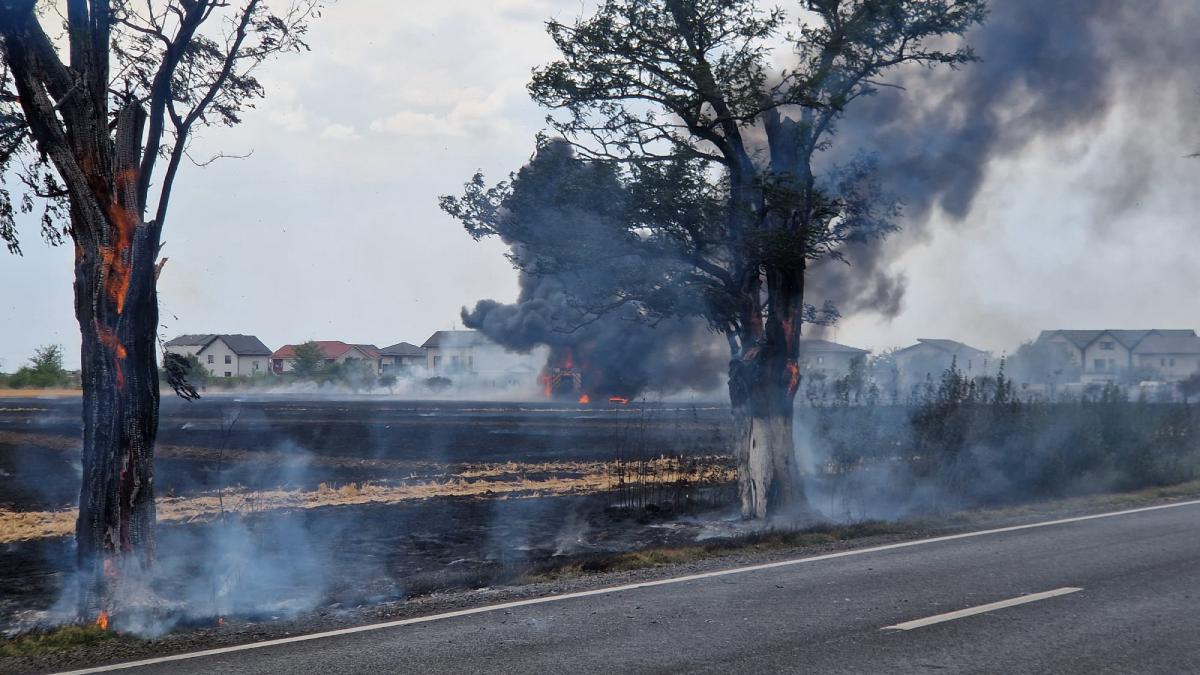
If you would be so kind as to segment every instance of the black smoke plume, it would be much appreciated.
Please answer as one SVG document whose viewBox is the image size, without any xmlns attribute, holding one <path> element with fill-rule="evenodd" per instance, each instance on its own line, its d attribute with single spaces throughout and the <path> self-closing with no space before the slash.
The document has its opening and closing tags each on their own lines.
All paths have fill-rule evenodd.
<svg viewBox="0 0 1200 675">
<path fill-rule="evenodd" d="M 629 301 L 630 295 L 614 295 L 612 289 L 655 283 L 665 276 L 654 268 L 660 261 L 641 255 L 625 224 L 625 192 L 611 168 L 577 159 L 565 142 L 544 144 L 531 161 L 514 176 L 508 196 L 496 202 L 497 212 L 481 219 L 494 224 L 485 234 L 499 234 L 511 248 L 509 258 L 520 271 L 520 294 L 513 304 L 481 299 L 472 310 L 462 309 L 463 322 L 511 350 L 526 351 L 543 344 L 551 348 L 542 379 L 548 396 L 567 398 L 586 394 L 592 402 L 614 397 L 630 399 L 647 390 L 664 394 L 708 391 L 720 386 L 729 359 L 724 341 L 701 320 L 648 312 L 646 303 Z M 643 298 L 657 293 L 643 289 L 633 295 Z M 556 372 L 564 377 L 551 383 Z"/>
<path fill-rule="evenodd" d="M 995 0 L 988 20 L 965 37 L 981 60 L 957 70 L 909 69 L 885 80 L 904 89 L 882 87 L 875 96 L 853 102 L 839 126 L 839 136 L 828 159 L 839 162 L 863 150 L 876 156 L 882 186 L 905 204 L 901 236 L 853 247 L 847 253 L 852 265 L 822 264 L 810 274 L 808 298 L 813 302 L 833 301 L 845 315 L 868 310 L 889 318 L 901 312 L 906 279 L 890 265 L 908 244 L 928 239 L 939 221 L 970 226 L 971 209 L 991 166 L 1035 145 L 1100 127 L 1118 104 L 1139 108 L 1145 120 L 1143 136 L 1129 141 L 1120 166 L 1104 167 L 1095 183 L 1095 209 L 1100 223 L 1136 203 L 1136 198 L 1154 179 L 1152 158 L 1147 157 L 1145 135 L 1161 132 L 1163 117 L 1190 118 L 1200 100 L 1197 93 L 1200 52 L 1200 4 L 1173 0 Z M 1196 135 L 1179 139 L 1181 156 L 1197 148 L 1186 149 Z"/>
</svg>

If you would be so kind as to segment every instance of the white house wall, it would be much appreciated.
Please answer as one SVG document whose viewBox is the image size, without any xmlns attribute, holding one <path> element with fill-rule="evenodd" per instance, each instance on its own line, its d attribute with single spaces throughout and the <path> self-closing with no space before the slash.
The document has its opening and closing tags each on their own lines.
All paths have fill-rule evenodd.
<svg viewBox="0 0 1200 675">
<path fill-rule="evenodd" d="M 1101 377 L 1114 376 L 1130 366 L 1130 351 L 1112 336 L 1103 334 L 1089 345 L 1084 352 L 1084 370 L 1086 374 Z M 1106 364 L 1105 368 L 1096 368 L 1097 359 L 1103 360 Z M 1108 343 L 1111 349 L 1105 349 L 1105 343 Z"/>
</svg>

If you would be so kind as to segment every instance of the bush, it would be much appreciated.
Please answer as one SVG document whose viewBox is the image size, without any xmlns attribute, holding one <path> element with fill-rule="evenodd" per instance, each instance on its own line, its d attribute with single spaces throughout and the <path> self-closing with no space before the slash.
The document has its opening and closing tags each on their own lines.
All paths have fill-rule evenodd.
<svg viewBox="0 0 1200 675">
<path fill-rule="evenodd" d="M 444 391 L 452 386 L 452 381 L 448 378 L 440 376 L 428 377 L 423 382 L 424 386 L 432 392 L 439 392 Z"/>
<path fill-rule="evenodd" d="M 63 368 L 62 348 L 58 345 L 46 345 L 35 350 L 35 355 L 29 359 L 30 365 L 21 368 L 15 373 L 4 377 L 2 382 L 4 386 L 11 388 L 59 388 L 71 386 L 73 382 L 73 376 Z"/>
<path fill-rule="evenodd" d="M 1200 406 L 1169 402 L 1130 401 L 1118 385 L 1102 386 L 1079 400 L 1068 402 L 1020 402 L 1002 371 L 998 378 L 967 379 L 953 366 L 936 382 L 926 382 L 913 404 L 905 406 L 841 405 L 798 410 L 798 439 L 814 448 L 824 464 L 817 473 L 843 476 L 891 493 L 893 500 L 911 499 L 918 494 L 936 495 L 962 505 L 985 505 L 1100 492 L 1129 490 L 1188 481 L 1200 477 Z"/>
</svg>

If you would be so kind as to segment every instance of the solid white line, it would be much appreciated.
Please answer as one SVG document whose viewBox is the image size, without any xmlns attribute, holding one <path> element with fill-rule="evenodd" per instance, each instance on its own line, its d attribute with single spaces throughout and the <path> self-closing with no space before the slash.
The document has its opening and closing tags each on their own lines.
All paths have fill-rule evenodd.
<svg viewBox="0 0 1200 675">
<path fill-rule="evenodd" d="M 784 567 L 833 559 L 990 535 L 1189 506 L 1200 505 L 1200 499 L 1167 504 L 990 529 L 922 539 L 775 562 L 578 592 L 515 601 L 425 616 L 245 644 L 64 672 L 57 675 L 79 675 L 112 671 L 198 658 L 370 631 L 380 630 L 520 607 L 686 582 Z"/>
<path fill-rule="evenodd" d="M 1074 593 L 1084 589 L 1076 587 L 1065 587 L 1057 589 L 1038 593 L 1029 594 L 1009 599 L 910 621 L 885 627 L 880 630 L 901 630 L 906 631 L 948 621 L 1051 598 Z"/>
</svg>

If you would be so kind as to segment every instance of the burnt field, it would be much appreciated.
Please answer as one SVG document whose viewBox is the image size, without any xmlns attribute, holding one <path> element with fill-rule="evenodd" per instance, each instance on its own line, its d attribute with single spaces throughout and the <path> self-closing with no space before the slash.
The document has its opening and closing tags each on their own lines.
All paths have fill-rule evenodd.
<svg viewBox="0 0 1200 675">
<path fill-rule="evenodd" d="M 187 493 L 237 485 L 258 489 L 275 487 L 314 488 L 321 483 L 343 484 L 402 477 L 434 468 L 484 463 L 598 462 L 663 454 L 702 455 L 726 452 L 723 439 L 729 417 L 728 407 L 712 404 L 578 404 L 305 399 L 214 396 L 191 402 L 163 397 L 155 484 L 160 495 Z M 73 504 L 78 495 L 79 399 L 0 399 L 0 508 L 43 509 Z"/>
<path fill-rule="evenodd" d="M 732 533 L 734 467 L 729 452 L 729 408 L 714 404 L 600 404 L 421 402 L 376 399 L 320 400 L 212 397 L 197 403 L 165 400 L 156 463 L 157 512 L 160 532 L 153 598 L 173 620 L 208 622 L 215 616 L 265 617 L 400 598 L 439 589 L 500 584 L 574 558 L 661 545 L 683 545 Z M 797 410 L 797 458 L 805 464 L 805 496 L 812 510 L 780 526 L 803 528 L 823 521 L 854 523 L 1167 485 L 1200 478 L 1200 406 L 1106 398 L 1053 404 L 985 397 L 951 383 L 912 405 L 832 405 Z M 0 626 L 10 629 L 43 623 L 69 584 L 79 445 L 76 400 L 0 400 Z"/>
<path fill-rule="evenodd" d="M 213 615 L 267 618 L 320 607 L 338 607 L 398 598 L 441 588 L 485 585 L 510 578 L 541 563 L 570 556 L 692 541 L 711 525 L 687 517 L 727 502 L 732 474 L 724 439 L 728 408 L 704 404 L 606 405 L 273 399 L 212 396 L 193 403 L 164 398 L 155 478 L 160 524 L 155 598 L 175 620 L 208 621 Z M 26 628 L 47 621 L 71 584 L 73 507 L 78 488 L 79 402 L 73 399 L 5 399 L 0 410 L 0 629 Z"/>
</svg>

